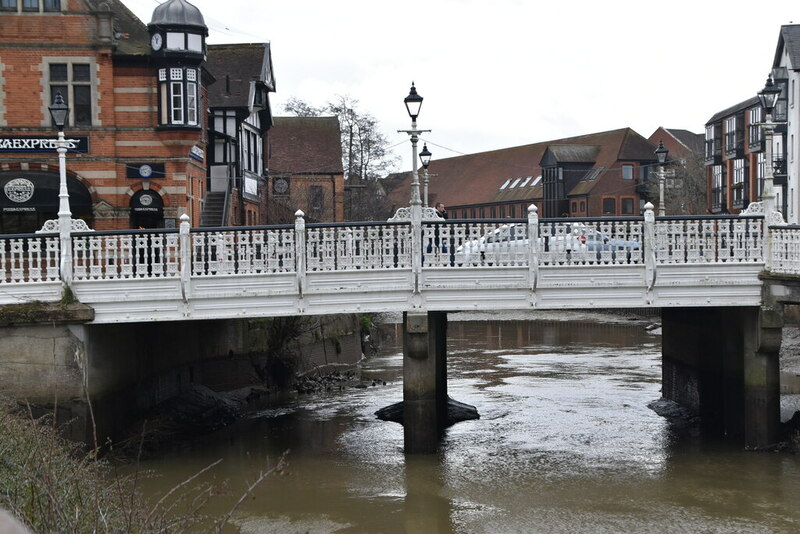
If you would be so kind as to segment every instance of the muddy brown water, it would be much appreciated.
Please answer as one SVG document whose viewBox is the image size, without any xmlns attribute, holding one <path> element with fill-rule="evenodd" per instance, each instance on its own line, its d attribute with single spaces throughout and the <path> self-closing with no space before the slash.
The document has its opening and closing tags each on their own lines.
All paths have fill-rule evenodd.
<svg viewBox="0 0 800 534">
<path fill-rule="evenodd" d="M 307 395 L 265 410 L 211 435 L 178 444 L 143 465 L 158 476 L 140 481 L 144 493 L 156 497 L 217 459 L 223 461 L 203 478 L 227 483 L 228 491 L 212 498 L 208 512 L 225 513 L 262 468 L 289 449 L 287 474 L 265 480 L 237 510 L 232 521 L 245 533 L 464 533 L 641 532 L 752 533 L 800 532 L 800 458 L 786 453 L 753 453 L 706 436 L 695 429 L 674 427 L 646 407 L 647 403 L 660 397 L 660 337 L 648 333 L 640 324 L 602 324 L 567 321 L 538 322 L 515 320 L 450 322 L 448 338 L 448 386 L 451 397 L 477 406 L 482 418 L 457 424 L 447 431 L 439 454 L 407 457 L 402 452 L 402 426 L 375 419 L 375 410 L 402 399 L 402 349 L 391 326 L 378 354 L 364 362 L 362 373 L 370 387 Z"/>
</svg>

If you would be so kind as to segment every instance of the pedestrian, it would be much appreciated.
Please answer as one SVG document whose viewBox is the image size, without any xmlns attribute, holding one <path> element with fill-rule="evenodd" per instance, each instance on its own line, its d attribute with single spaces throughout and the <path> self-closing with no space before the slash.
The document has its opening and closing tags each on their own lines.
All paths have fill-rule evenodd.
<svg viewBox="0 0 800 534">
<path fill-rule="evenodd" d="M 448 215 L 446 211 L 445 205 L 441 202 L 437 202 L 435 205 L 436 212 L 438 216 L 444 219 L 448 219 Z"/>
</svg>

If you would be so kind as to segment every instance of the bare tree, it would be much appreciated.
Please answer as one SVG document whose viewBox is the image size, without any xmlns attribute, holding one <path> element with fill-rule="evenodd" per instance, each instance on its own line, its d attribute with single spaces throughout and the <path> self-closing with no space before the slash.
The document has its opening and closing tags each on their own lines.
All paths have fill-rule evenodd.
<svg viewBox="0 0 800 534">
<path fill-rule="evenodd" d="M 346 182 L 345 214 L 348 220 L 378 220 L 387 218 L 386 194 L 379 180 L 385 177 L 396 163 L 398 158 L 391 151 L 388 140 L 380 131 L 378 121 L 369 114 L 358 110 L 358 101 L 348 96 L 337 96 L 335 100 L 322 107 L 316 107 L 296 98 L 290 98 L 284 107 L 284 111 L 297 116 L 310 117 L 330 114 L 338 117 L 340 124 L 343 168 Z"/>
<path fill-rule="evenodd" d="M 665 167 L 665 172 L 672 173 L 665 178 L 665 208 L 667 215 L 698 215 L 707 213 L 707 201 L 706 172 L 703 154 L 690 154 L 678 160 L 674 160 Z M 659 196 L 659 186 L 657 174 L 650 172 L 651 181 L 648 190 L 648 197 L 657 200 Z"/>
<path fill-rule="evenodd" d="M 380 132 L 377 120 L 368 113 L 361 112 L 358 108 L 359 101 L 350 97 L 341 95 L 323 107 L 316 107 L 296 98 L 290 98 L 284 107 L 284 111 L 295 115 L 308 117 L 326 114 L 336 115 L 340 121 L 343 165 L 346 180 L 361 181 L 374 181 L 385 176 L 398 158 L 390 151 L 388 139 Z"/>
</svg>

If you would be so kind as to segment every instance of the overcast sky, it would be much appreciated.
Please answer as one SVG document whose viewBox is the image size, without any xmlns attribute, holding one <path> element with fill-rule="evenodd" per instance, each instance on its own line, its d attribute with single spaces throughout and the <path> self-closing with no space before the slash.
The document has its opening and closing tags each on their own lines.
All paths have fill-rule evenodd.
<svg viewBox="0 0 800 534">
<path fill-rule="evenodd" d="M 358 99 L 361 110 L 375 116 L 402 161 L 397 170 L 410 169 L 410 146 L 407 135 L 396 132 L 411 127 L 403 102 L 413 80 L 424 101 L 417 127 L 433 131 L 423 137 L 436 159 L 628 127 L 647 137 L 659 126 L 704 132 L 704 124 L 714 113 L 755 95 L 763 86 L 772 63 L 781 24 L 800 23 L 800 4 L 795 0 L 774 0 L 758 3 L 736 0 L 608 1 L 564 0 L 543 3 L 532 0 L 428 0 L 424 2 L 381 0 L 191 0 L 202 12 L 210 31 L 209 44 L 270 42 L 277 90 L 271 97 L 274 115 L 283 115 L 283 104 L 293 96 L 320 107 L 340 94 Z M 122 0 L 145 23 L 149 23 L 154 8 L 164 0 Z"/>
</svg>

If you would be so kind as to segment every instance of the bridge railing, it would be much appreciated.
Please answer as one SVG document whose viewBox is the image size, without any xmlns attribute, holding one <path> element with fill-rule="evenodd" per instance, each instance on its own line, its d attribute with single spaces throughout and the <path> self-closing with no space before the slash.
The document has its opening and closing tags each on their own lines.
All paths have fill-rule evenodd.
<svg viewBox="0 0 800 534">
<path fill-rule="evenodd" d="M 0 236 L 0 284 L 31 282 L 43 282 L 56 281 L 60 279 L 59 248 L 59 234 L 43 234 L 39 235 L 23 234 L 6 234 Z"/>
<path fill-rule="evenodd" d="M 305 251 L 305 265 L 307 271 L 342 271 L 372 269 L 408 269 L 411 265 L 411 227 L 409 223 L 370 222 L 364 223 L 319 224 L 299 225 L 305 228 L 302 247 Z"/>
<path fill-rule="evenodd" d="M 408 270 L 416 253 L 422 258 L 421 268 L 531 267 L 560 265 L 683 264 L 717 262 L 764 263 L 764 229 L 762 216 L 666 217 L 648 223 L 645 217 L 565 219 L 539 219 L 534 208 L 526 219 L 424 221 L 421 225 L 421 251 L 411 251 L 413 229 L 409 221 L 366 223 L 305 224 L 301 211 L 295 225 L 236 228 L 188 228 L 188 217 L 180 229 L 76 232 L 72 234 L 73 277 L 75 281 L 150 278 L 178 278 L 229 275 L 349 271 L 369 269 Z M 0 284 L 59 281 L 60 250 L 57 234 L 0 235 Z M 771 231 L 775 271 L 800 275 L 800 227 L 783 226 Z"/>
<path fill-rule="evenodd" d="M 780 226 L 770 226 L 769 230 L 772 237 L 772 259 L 771 268 L 772 272 L 779 274 L 800 275 L 800 225 L 784 225 Z"/>
<path fill-rule="evenodd" d="M 758 216 L 673 217 L 661 218 L 653 222 L 651 241 L 646 238 L 647 223 L 644 217 L 561 219 L 538 219 L 533 209 L 528 219 L 510 219 L 426 221 L 422 225 L 423 267 L 502 267 L 538 265 L 590 265 L 641 264 L 647 261 L 647 250 L 652 251 L 653 264 L 676 264 L 722 262 L 763 262 L 763 219 Z"/>
</svg>

